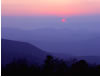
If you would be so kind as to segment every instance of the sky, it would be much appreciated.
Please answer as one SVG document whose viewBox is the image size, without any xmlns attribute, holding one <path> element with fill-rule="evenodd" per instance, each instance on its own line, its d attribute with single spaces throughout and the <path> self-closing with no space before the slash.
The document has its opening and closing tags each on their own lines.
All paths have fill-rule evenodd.
<svg viewBox="0 0 100 77">
<path fill-rule="evenodd" d="M 100 21 L 100 0 L 2 0 L 2 10 L 1 8 L 2 16 L 2 27 L 9 27 L 25 29 L 43 28 L 47 28 L 45 27 L 51 28 L 49 27 L 56 28 L 64 28 L 74 24 L 76 29 L 76 25 L 84 25 L 82 24 L 86 25 L 84 26 L 92 24 L 95 25 L 95 24 L 97 25 Z"/>
<path fill-rule="evenodd" d="M 2 0 L 2 16 L 37 16 L 35 15 L 40 16 L 44 16 L 42 15 L 49 16 L 68 16 L 83 15 L 100 14 L 100 0 Z"/>
<path fill-rule="evenodd" d="M 89 54 L 87 53 L 88 50 L 87 47 L 89 47 L 89 46 L 87 46 L 88 44 L 86 44 L 86 48 L 83 49 L 82 47 L 85 47 L 83 45 L 85 45 L 84 43 L 89 43 L 89 45 L 91 44 L 92 45 L 95 47 L 94 49 L 96 49 L 97 51 L 96 53 L 94 53 L 95 50 L 92 49 L 91 48 L 93 48 L 91 45 L 90 48 L 91 49 L 89 52 L 89 53 L 92 51 L 93 52 L 93 54 L 98 54 L 99 52 L 98 50 L 100 50 L 100 47 L 99 47 L 99 40 L 98 39 L 100 39 L 100 0 L 2 0 L 2 8 L 1 7 L 2 17 L 1 18 L 2 19 L 2 22 L 1 25 L 2 25 L 2 31 L 3 31 L 4 28 L 7 28 L 4 30 L 4 34 L 2 34 L 4 36 L 6 35 L 7 36 L 7 40 L 10 36 L 12 40 L 15 40 L 16 39 L 17 41 L 18 39 L 22 39 L 22 40 L 19 41 L 23 41 L 25 39 L 30 41 L 36 40 L 42 42 L 41 40 L 47 40 L 46 42 L 48 43 L 48 42 L 50 42 L 50 46 L 48 46 L 49 44 L 46 45 L 46 44 L 44 44 L 44 42 L 43 42 L 43 45 L 42 44 L 37 46 L 39 46 L 39 48 L 42 48 L 42 46 L 44 45 L 44 48 L 43 49 L 46 49 L 46 47 L 48 46 L 47 51 L 50 49 L 51 46 L 51 49 L 52 51 L 62 52 L 61 50 L 63 50 L 63 52 L 66 52 L 67 49 L 66 49 L 67 44 L 63 44 L 61 43 L 62 42 L 64 41 L 64 43 L 67 41 L 70 42 L 70 47 L 69 47 L 69 50 L 70 50 L 69 52 L 71 51 L 70 48 L 72 49 L 72 41 L 74 43 L 74 42 L 77 42 L 77 39 L 80 42 L 79 45 L 77 46 L 77 43 L 74 44 L 73 45 L 75 45 L 73 48 L 75 48 L 73 49 L 73 52 L 71 52 L 76 54 L 80 52 L 80 54 L 84 54 L 84 53 Z M 30 32 L 32 35 L 28 34 L 28 36 L 26 35 L 27 31 L 32 31 L 32 32 Z M 23 29 L 25 30 L 26 33 L 22 32 L 19 33 L 19 30 L 23 31 Z M 90 42 L 87 42 L 86 40 L 90 40 Z M 54 43 L 51 44 L 51 41 L 53 41 Z M 13 28 L 10 31 L 9 28 Z M 80 43 L 82 46 L 80 47 Z M 86 52 L 83 51 L 87 50 Z M 9 34 L 9 32 L 12 34 Z M 30 35 L 30 38 L 28 36 Z M 84 42 L 84 39 L 86 42 Z M 56 49 L 56 50 L 53 50 L 53 49 Z M 37 31 L 37 33 L 35 31 Z M 81 39 L 82 41 L 80 41 Z M 57 43 L 55 41 L 57 41 Z M 91 43 L 93 43 L 93 44 L 91 44 Z M 61 45 L 60 47 L 59 45 Z M 75 47 L 77 47 L 77 49 Z M 78 50 L 79 52 L 77 52 Z M 80 52 L 81 50 L 82 52 Z M 18 34 L 15 34 L 18 33 Z M 43 34 L 43 35 L 40 35 Z M 15 39 L 12 39 L 15 38 Z M 59 44 L 58 43 L 59 42 Z M 65 49 L 64 48 L 65 47 Z M 76 52 L 75 51 L 76 50 Z"/>
</svg>

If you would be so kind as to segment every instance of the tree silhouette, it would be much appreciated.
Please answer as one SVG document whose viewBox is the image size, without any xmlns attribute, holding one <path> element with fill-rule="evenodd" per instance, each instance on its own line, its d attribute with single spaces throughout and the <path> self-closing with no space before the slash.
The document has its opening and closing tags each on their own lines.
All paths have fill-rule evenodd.
<svg viewBox="0 0 100 77">
<path fill-rule="evenodd" d="M 88 73 L 88 64 L 85 60 L 81 60 L 73 64 L 72 65 L 72 74 L 75 75 L 87 75 Z"/>
<path fill-rule="evenodd" d="M 6 65 L 5 67 L 1 67 L 1 75 L 4 76 L 96 76 L 100 75 L 100 65 L 98 65 L 90 66 L 85 60 L 81 60 L 76 62 L 76 61 L 70 66 L 68 66 L 68 63 L 64 62 L 66 61 L 60 60 L 57 58 L 51 57 L 53 56 L 48 55 L 46 58 L 46 60 L 45 60 L 43 65 L 39 66 L 33 64 L 29 65 L 28 66 L 28 61 L 27 61 L 24 59 L 16 60 L 12 62 L 11 63 Z"/>
<path fill-rule="evenodd" d="M 55 67 L 54 58 L 52 56 L 48 55 L 45 61 L 43 68 L 43 70 L 45 74 L 49 75 L 54 73 L 54 65 Z"/>
<path fill-rule="evenodd" d="M 67 73 L 68 68 L 66 63 L 62 60 L 60 60 L 56 59 L 55 63 L 56 61 L 56 74 L 61 75 L 66 75 Z"/>
</svg>

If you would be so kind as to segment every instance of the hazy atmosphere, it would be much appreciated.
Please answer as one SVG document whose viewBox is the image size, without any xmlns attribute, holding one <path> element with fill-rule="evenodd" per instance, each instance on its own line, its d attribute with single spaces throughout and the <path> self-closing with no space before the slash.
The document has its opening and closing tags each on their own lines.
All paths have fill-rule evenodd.
<svg viewBox="0 0 100 77">
<path fill-rule="evenodd" d="M 2 52 L 2 66 L 4 66 L 9 63 L 13 61 L 13 59 L 17 59 L 24 58 L 29 60 L 30 61 L 28 62 L 41 64 L 47 54 L 49 54 L 55 57 L 64 59 L 65 60 L 71 59 L 73 58 L 86 60 L 88 62 L 94 64 L 94 63 L 99 64 L 100 64 L 100 0 L 2 0 L 1 5 L 2 3 L 1 14 L 2 12 L 1 20 L 1 24 Z M 7 75 L 13 75 L 11 74 L 7 73 L 9 74 Z M 48 75 L 52 75 L 54 74 L 50 74 Z"/>
</svg>

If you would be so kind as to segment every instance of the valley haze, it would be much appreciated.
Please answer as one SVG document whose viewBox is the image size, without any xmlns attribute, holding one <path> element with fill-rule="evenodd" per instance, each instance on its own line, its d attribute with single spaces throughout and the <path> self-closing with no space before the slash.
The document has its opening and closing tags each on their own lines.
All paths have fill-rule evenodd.
<svg viewBox="0 0 100 77">
<path fill-rule="evenodd" d="M 66 22 L 61 22 L 62 17 L 56 16 L 2 16 L 2 38 L 6 39 L 13 40 L 21 41 L 30 43 L 37 46 L 38 47 L 48 52 L 61 53 L 65 54 L 65 53 L 70 55 L 77 56 L 100 56 L 100 36 L 100 29 L 99 31 L 100 25 L 100 15 L 90 15 L 86 16 L 78 16 L 64 17 L 66 18 Z"/>
</svg>

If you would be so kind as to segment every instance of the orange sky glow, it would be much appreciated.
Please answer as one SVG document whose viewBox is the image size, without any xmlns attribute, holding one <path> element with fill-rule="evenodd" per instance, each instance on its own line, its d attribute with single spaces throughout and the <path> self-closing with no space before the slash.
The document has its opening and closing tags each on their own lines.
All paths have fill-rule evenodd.
<svg viewBox="0 0 100 77">
<path fill-rule="evenodd" d="M 46 16 L 50 15 L 61 16 L 66 16 L 79 15 L 94 14 L 100 14 L 100 0 L 2 0 L 2 16 L 28 16 L 41 15 L 39 16 L 44 15 L 48 15 Z"/>
</svg>

